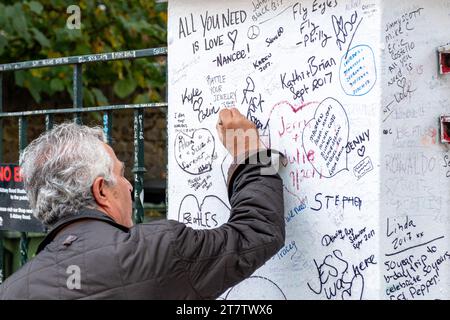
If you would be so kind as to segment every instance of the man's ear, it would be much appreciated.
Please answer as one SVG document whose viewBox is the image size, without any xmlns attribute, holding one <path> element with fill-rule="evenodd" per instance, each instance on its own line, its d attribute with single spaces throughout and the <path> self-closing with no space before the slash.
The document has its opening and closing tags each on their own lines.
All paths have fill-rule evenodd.
<svg viewBox="0 0 450 320">
<path fill-rule="evenodd" d="M 102 207 L 107 206 L 108 202 L 107 191 L 107 187 L 105 179 L 102 177 L 97 177 L 94 181 L 92 185 L 92 192 L 95 200 L 100 207 Z"/>
</svg>

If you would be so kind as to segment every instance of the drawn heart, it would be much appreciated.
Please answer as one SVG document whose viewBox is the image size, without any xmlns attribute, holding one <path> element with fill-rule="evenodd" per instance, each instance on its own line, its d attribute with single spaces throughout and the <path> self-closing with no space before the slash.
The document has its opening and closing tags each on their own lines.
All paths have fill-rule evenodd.
<svg viewBox="0 0 450 320">
<path fill-rule="evenodd" d="M 294 113 L 296 113 L 300 110 L 301 110 L 306 107 L 312 104 L 315 104 L 315 102 L 307 102 L 309 103 L 305 103 L 300 105 L 290 105 L 291 108 Z"/>
<path fill-rule="evenodd" d="M 357 152 L 360 157 L 364 157 L 366 149 L 365 146 L 362 146 L 361 148 L 357 150 Z"/>
<path fill-rule="evenodd" d="M 407 81 L 405 77 L 402 77 L 404 78 L 398 80 L 397 82 L 397 86 L 400 88 L 405 88 L 406 84 L 406 80 Z"/>
<path fill-rule="evenodd" d="M 285 101 L 280 101 L 272 106 L 270 110 L 268 120 L 263 128 L 270 128 L 269 132 L 262 131 L 261 134 L 269 136 L 264 143 L 268 148 L 280 151 L 285 157 L 284 161 L 280 162 L 279 172 L 286 190 L 286 194 L 293 195 L 297 201 L 296 205 L 301 202 L 299 197 L 303 194 L 301 190 L 302 180 L 312 178 L 320 178 L 320 175 L 315 173 L 315 170 L 311 163 L 306 160 L 308 153 L 304 154 L 302 146 L 302 133 L 309 119 L 313 118 L 314 112 L 319 103 L 315 102 L 298 105 Z"/>
<path fill-rule="evenodd" d="M 193 175 L 199 175 L 208 172 L 212 170 L 212 163 L 214 159 L 215 145 L 215 139 L 208 129 L 203 128 L 195 131 L 192 136 L 181 132 L 176 135 L 175 142 L 175 157 L 178 164 L 183 171 Z"/>
<path fill-rule="evenodd" d="M 265 300 L 269 299 L 278 300 L 287 300 L 286 295 L 277 283 L 265 277 L 257 276 L 250 276 L 250 277 L 231 288 L 229 291 L 224 294 L 224 300 L 235 300 L 244 299 L 248 297 L 248 293 L 252 292 L 252 299 L 259 300 Z"/>
<path fill-rule="evenodd" d="M 347 114 L 343 106 L 336 99 L 329 97 L 322 101 L 317 108 L 313 118 L 306 125 L 302 136 L 303 148 L 306 155 L 308 150 L 314 151 L 314 161 L 311 163 L 317 172 L 324 177 L 330 178 L 342 171 L 347 170 L 347 154 L 344 147 L 348 144 L 349 130 L 349 122 Z"/>
<path fill-rule="evenodd" d="M 181 202 L 178 213 L 178 221 L 183 223 L 195 229 L 210 229 L 218 227 L 228 221 L 230 212 L 230 209 L 227 204 L 215 195 L 209 195 L 204 198 L 201 205 L 195 195 L 187 194 Z"/>
<path fill-rule="evenodd" d="M 282 101 L 282 102 L 276 104 L 272 109 L 272 110 L 271 114 L 273 111 L 274 110 L 284 106 L 285 105 L 289 106 L 294 113 L 296 113 L 306 107 L 312 104 L 318 104 L 314 102 L 310 102 L 299 105 L 294 105 L 286 101 Z"/>
<path fill-rule="evenodd" d="M 238 31 L 237 29 L 231 32 L 228 32 L 228 37 L 231 41 L 233 45 L 233 51 L 235 46 L 237 35 L 238 35 Z"/>
<path fill-rule="evenodd" d="M 203 99 L 204 98 L 200 97 L 194 101 L 193 102 L 193 109 L 194 111 L 198 111 L 202 109 L 201 108 L 203 103 Z"/>
</svg>

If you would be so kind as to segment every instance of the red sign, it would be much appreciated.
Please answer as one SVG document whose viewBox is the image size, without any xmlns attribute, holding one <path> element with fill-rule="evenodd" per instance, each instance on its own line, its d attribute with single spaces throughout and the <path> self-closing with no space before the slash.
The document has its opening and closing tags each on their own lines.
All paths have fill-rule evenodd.
<svg viewBox="0 0 450 320">
<path fill-rule="evenodd" d="M 19 166 L 4 165 L 0 165 L 0 182 L 12 182 L 10 181 L 18 182 L 22 182 L 22 178 Z"/>
</svg>

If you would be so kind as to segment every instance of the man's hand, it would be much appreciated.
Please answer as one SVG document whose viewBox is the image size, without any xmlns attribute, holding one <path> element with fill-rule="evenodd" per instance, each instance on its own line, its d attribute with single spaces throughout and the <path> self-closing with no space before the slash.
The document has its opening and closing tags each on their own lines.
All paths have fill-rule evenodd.
<svg viewBox="0 0 450 320">
<path fill-rule="evenodd" d="M 258 131 L 254 123 L 250 121 L 239 112 L 235 107 L 231 109 L 222 109 L 219 114 L 219 120 L 216 127 L 218 132 L 219 137 L 223 144 L 237 162 L 244 159 L 253 151 L 258 152 L 261 146 Z"/>
</svg>

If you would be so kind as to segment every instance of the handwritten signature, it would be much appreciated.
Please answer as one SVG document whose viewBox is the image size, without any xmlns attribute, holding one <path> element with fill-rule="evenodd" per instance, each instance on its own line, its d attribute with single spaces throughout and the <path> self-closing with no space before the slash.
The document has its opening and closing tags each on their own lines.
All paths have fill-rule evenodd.
<svg viewBox="0 0 450 320">
<path fill-rule="evenodd" d="M 202 95 L 202 91 L 199 89 L 193 89 L 189 93 L 187 87 L 182 95 L 182 103 L 183 105 L 187 102 L 191 104 L 194 111 L 198 111 L 198 118 L 199 122 L 201 122 L 208 117 L 217 113 L 220 109 L 220 107 L 216 107 L 211 104 L 209 108 L 207 107 L 203 107 L 203 103 L 204 101 Z"/>
<path fill-rule="evenodd" d="M 365 280 L 362 272 L 371 265 L 377 263 L 374 260 L 374 254 L 365 259 L 357 265 L 352 265 L 350 270 L 350 264 L 344 259 L 341 251 L 337 249 L 327 255 L 320 264 L 314 258 L 314 263 L 317 270 L 319 283 L 313 287 L 308 281 L 307 285 L 311 291 L 318 295 L 325 294 L 326 299 L 332 299 L 339 295 L 342 300 L 349 299 L 362 299 L 364 291 Z"/>
<path fill-rule="evenodd" d="M 346 53 L 346 57 L 349 50 L 355 34 L 359 26 L 362 21 L 362 17 L 357 23 L 358 15 L 356 10 L 351 16 L 349 21 L 345 21 L 341 15 L 338 19 L 335 15 L 332 15 L 332 23 L 336 38 L 336 43 L 340 51 L 342 51 L 342 46 L 346 43 L 348 35 L 349 37 L 352 31 L 353 32 Z"/>
<path fill-rule="evenodd" d="M 254 122 L 258 130 L 259 129 L 263 129 L 263 125 L 261 121 L 254 115 L 258 110 L 262 115 L 263 109 L 263 103 L 266 101 L 262 99 L 262 94 L 255 95 L 255 84 L 252 78 L 249 75 L 246 80 L 246 87 L 243 91 L 243 99 L 241 103 L 248 106 L 247 117 L 250 121 Z"/>
</svg>

